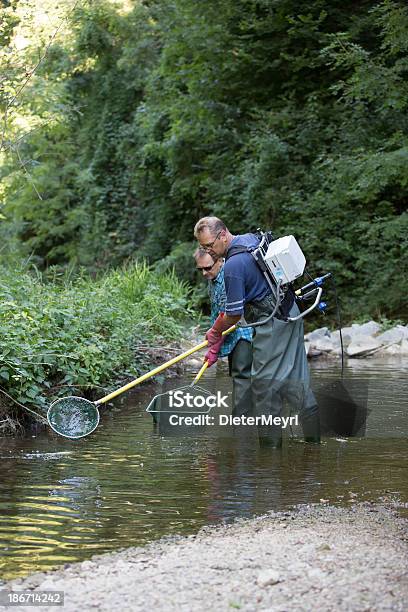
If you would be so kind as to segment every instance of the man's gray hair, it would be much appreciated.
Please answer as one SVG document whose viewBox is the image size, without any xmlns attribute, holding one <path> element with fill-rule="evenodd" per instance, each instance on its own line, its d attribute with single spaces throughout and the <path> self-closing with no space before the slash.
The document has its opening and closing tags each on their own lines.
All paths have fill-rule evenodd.
<svg viewBox="0 0 408 612">
<path fill-rule="evenodd" d="M 199 220 L 196 224 L 194 228 L 194 236 L 197 238 L 200 233 L 206 229 L 208 229 L 212 236 L 216 236 L 219 232 L 223 230 L 227 230 L 225 223 L 220 219 L 214 216 L 207 216 L 209 217 L 204 217 Z"/>
<path fill-rule="evenodd" d="M 206 250 L 201 247 L 198 247 L 195 251 L 193 255 L 193 256 L 196 261 L 203 257 L 208 256 L 209 254 Z"/>
</svg>

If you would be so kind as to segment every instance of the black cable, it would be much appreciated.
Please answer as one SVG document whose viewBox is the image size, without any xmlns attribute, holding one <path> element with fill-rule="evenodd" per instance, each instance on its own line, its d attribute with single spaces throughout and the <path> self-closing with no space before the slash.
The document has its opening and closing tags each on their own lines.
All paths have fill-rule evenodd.
<svg viewBox="0 0 408 612">
<path fill-rule="evenodd" d="M 340 340 L 341 348 L 341 376 L 343 379 L 344 373 L 344 349 L 342 333 L 342 328 L 341 311 L 334 276 L 330 273 L 327 274 L 320 278 L 324 280 L 330 277 L 332 281 L 333 285 L 334 297 L 335 295 L 336 310 Z M 308 285 L 306 285 L 303 289 L 307 288 L 315 284 L 313 279 L 309 273 L 305 269 L 305 274 L 309 277 L 312 282 Z M 302 302 L 302 297 L 308 299 L 308 294 L 303 295 L 305 296 L 299 296 L 299 302 Z M 312 295 L 313 290 L 309 292 Z"/>
<path fill-rule="evenodd" d="M 336 307 L 338 326 L 340 338 L 341 348 L 341 376 L 343 379 L 344 373 L 344 350 L 342 332 L 342 328 L 341 311 L 337 291 L 333 274 L 331 278 L 333 285 Z"/>
</svg>

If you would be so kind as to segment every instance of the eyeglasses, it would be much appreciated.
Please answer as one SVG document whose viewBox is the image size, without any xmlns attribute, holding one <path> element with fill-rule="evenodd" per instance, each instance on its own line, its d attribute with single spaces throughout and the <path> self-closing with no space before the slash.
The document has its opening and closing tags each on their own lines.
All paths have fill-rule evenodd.
<svg viewBox="0 0 408 612">
<path fill-rule="evenodd" d="M 216 241 L 219 237 L 223 230 L 220 230 L 216 236 L 213 242 L 210 243 L 206 245 L 201 245 L 202 248 L 207 251 L 208 250 L 212 249 L 212 248 Z"/>
<path fill-rule="evenodd" d="M 215 262 L 210 266 L 209 266 L 198 267 L 198 265 L 196 269 L 199 271 L 203 271 L 207 272 L 211 271 L 211 270 L 214 266 L 216 262 Z"/>
</svg>

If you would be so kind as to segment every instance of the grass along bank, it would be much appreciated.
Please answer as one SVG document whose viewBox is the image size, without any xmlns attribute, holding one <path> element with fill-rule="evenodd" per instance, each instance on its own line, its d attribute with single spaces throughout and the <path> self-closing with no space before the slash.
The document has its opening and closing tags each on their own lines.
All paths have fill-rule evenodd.
<svg viewBox="0 0 408 612">
<path fill-rule="evenodd" d="M 188 314 L 188 287 L 172 273 L 160 274 L 154 272 L 144 263 L 132 263 L 120 269 L 108 272 L 95 280 L 80 272 L 74 279 L 67 274 L 63 279 L 46 279 L 36 271 L 28 271 L 23 265 L 13 269 L 9 266 L 0 266 L 0 388 L 21 403 L 40 412 L 46 409 L 51 401 L 60 396 L 75 394 L 90 397 L 96 391 L 101 395 L 120 380 L 136 376 L 148 370 L 153 364 L 157 349 L 165 351 L 166 346 L 180 339 L 183 322 Z M 0 434 L 12 433 L 24 419 L 21 411 L 0 392 Z"/>
</svg>

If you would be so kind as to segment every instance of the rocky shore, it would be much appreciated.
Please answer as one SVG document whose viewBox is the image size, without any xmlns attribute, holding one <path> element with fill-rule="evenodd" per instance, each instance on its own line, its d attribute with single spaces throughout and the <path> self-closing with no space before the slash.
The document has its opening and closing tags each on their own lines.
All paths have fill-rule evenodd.
<svg viewBox="0 0 408 612">
<path fill-rule="evenodd" d="M 355 323 L 342 329 L 343 345 L 345 355 L 350 358 L 368 357 L 375 354 L 385 356 L 408 356 L 408 325 L 397 325 L 383 332 L 381 325 L 373 320 L 363 324 Z M 337 356 L 341 354 L 340 331 L 330 331 L 326 326 L 315 330 L 305 335 L 305 345 L 308 356 L 313 357 L 322 355 Z"/>
<path fill-rule="evenodd" d="M 391 510 L 379 505 L 361 504 L 346 508 L 321 505 L 306 506 L 291 512 L 272 513 L 249 520 L 239 520 L 230 525 L 210 526 L 201 529 L 197 535 L 160 540 L 142 548 L 131 548 L 115 553 L 96 556 L 90 560 L 70 565 L 62 569 L 3 584 L 2 589 L 65 592 L 64 612 L 84 610 L 144 612 L 151 611 L 201 612 L 205 610 L 226 611 L 236 609 L 247 611 L 264 610 L 280 612 L 289 610 L 304 611 L 316 610 L 327 611 L 408 610 L 408 520 L 399 517 Z M 25 611 L 39 609 L 25 606 L 13 609 Z"/>
</svg>

